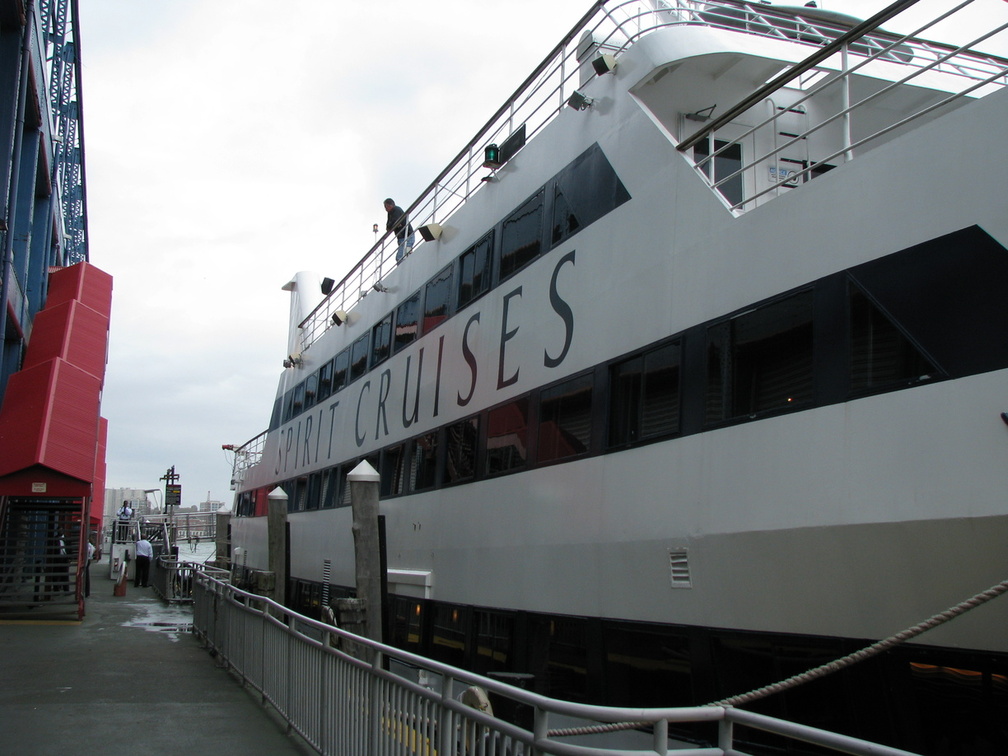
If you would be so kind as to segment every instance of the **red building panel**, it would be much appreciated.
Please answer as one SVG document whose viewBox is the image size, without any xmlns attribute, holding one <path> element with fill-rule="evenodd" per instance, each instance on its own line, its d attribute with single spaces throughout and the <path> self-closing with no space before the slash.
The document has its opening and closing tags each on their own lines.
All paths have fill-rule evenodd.
<svg viewBox="0 0 1008 756">
<path fill-rule="evenodd" d="M 76 301 L 69 301 L 46 306 L 35 318 L 32 336 L 22 368 L 29 368 L 55 358 L 61 358 L 103 381 L 106 364 L 106 348 L 108 340 L 109 317 Z"/>
<path fill-rule="evenodd" d="M 111 314 L 112 276 L 84 261 L 73 266 L 53 271 L 50 275 L 46 303 L 47 308 L 59 304 L 75 300 L 106 316 Z"/>
</svg>

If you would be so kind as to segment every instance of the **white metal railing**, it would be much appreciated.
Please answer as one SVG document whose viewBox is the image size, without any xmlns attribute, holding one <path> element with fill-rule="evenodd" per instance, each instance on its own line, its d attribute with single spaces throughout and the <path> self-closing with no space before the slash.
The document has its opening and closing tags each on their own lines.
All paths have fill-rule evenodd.
<svg viewBox="0 0 1008 756">
<path fill-rule="evenodd" d="M 598 1 L 592 7 L 406 211 L 414 228 L 430 223 L 443 223 L 481 188 L 489 170 L 483 166 L 485 146 L 501 142 L 523 125 L 529 140 L 557 116 L 581 81 L 582 70 L 591 70 L 591 59 L 597 50 L 617 54 L 641 37 L 668 26 L 701 25 L 783 40 L 820 49 L 851 30 L 812 15 L 797 15 L 761 3 L 730 0 L 623 0 L 619 2 Z M 922 40 L 917 37 L 931 27 L 930 23 L 911 35 L 900 37 L 873 28 L 849 46 L 849 53 L 862 57 L 871 54 L 882 60 L 920 70 L 937 70 L 970 82 L 1005 82 L 1005 61 L 997 57 Z M 308 349 L 332 324 L 333 313 L 350 310 L 368 290 L 396 265 L 395 254 L 398 244 L 394 234 L 386 232 L 301 324 L 301 351 Z M 589 33 L 593 44 L 586 50 L 580 41 Z M 903 0 L 900 11 L 917 0 Z"/>
<path fill-rule="evenodd" d="M 194 576 L 198 574 L 205 574 L 225 583 L 231 578 L 228 570 L 207 565 L 203 563 L 183 560 L 167 555 L 160 555 L 154 562 L 151 568 L 151 584 L 157 594 L 164 600 L 170 603 L 192 603 Z"/>
<path fill-rule="evenodd" d="M 821 33 L 823 49 L 789 69 L 700 129 L 681 140 L 678 149 L 685 151 L 754 107 L 770 103 L 770 115 L 696 162 L 697 174 L 715 190 L 744 176 L 754 177 L 767 167 L 777 180 L 763 186 L 755 178 L 747 184 L 756 188 L 730 207 L 738 212 L 753 208 L 766 199 L 808 180 L 818 165 L 850 161 L 859 149 L 967 96 L 983 96 L 1008 85 L 1008 59 L 976 53 L 972 49 L 1008 29 L 1008 22 L 991 28 L 968 43 L 955 47 L 922 41 L 918 38 L 942 23 L 954 19 L 977 0 L 965 0 L 925 22 L 908 35 L 871 38 L 875 27 L 914 4 L 917 0 L 903 0 L 853 30 L 829 29 L 804 25 L 798 34 Z M 852 119 L 895 91 L 931 72 L 948 75 L 949 92 L 935 102 L 925 102 L 915 110 L 896 111 L 890 121 L 854 141 L 850 138 Z M 779 155 L 839 121 L 844 140 L 800 169 L 782 172 L 776 164 Z M 820 99 L 829 88 L 840 91 L 841 108 L 809 123 L 781 145 L 777 138 L 779 121 L 794 112 L 811 113 L 805 104 Z M 900 64 L 906 70 L 906 74 L 854 102 L 851 95 L 852 76 L 877 61 Z M 757 157 L 746 160 L 742 167 L 724 176 L 713 177 L 712 162 L 738 144 L 758 144 L 757 134 L 773 133 L 772 147 Z M 785 87 L 791 87 L 807 75 L 812 85 L 796 87 L 806 91 L 797 100 L 789 99 L 785 107 L 776 107 L 772 96 Z M 840 60 L 839 71 L 819 64 Z M 872 27 L 861 33 L 860 27 Z"/>
<path fill-rule="evenodd" d="M 194 631 L 225 665 L 269 702 L 289 726 L 320 754 L 337 756 L 411 754 L 440 755 L 480 754 L 594 756 L 605 754 L 631 754 L 743 755 L 738 730 L 767 732 L 786 741 L 813 744 L 829 752 L 883 756 L 908 756 L 908 752 L 726 706 L 655 709 L 604 707 L 570 703 L 546 697 L 377 643 L 297 614 L 264 597 L 239 590 L 205 572 L 193 575 Z M 531 712 L 532 726 L 529 730 L 462 702 L 459 692 L 483 689 Z M 679 727 L 698 724 L 716 730 L 716 745 L 669 743 L 669 724 Z M 591 741 L 599 736 L 589 728 L 620 722 L 629 730 L 629 743 L 619 749 Z M 388 670 L 395 668 L 418 670 L 417 682 Z M 559 723 L 565 730 L 550 730 Z"/>
</svg>

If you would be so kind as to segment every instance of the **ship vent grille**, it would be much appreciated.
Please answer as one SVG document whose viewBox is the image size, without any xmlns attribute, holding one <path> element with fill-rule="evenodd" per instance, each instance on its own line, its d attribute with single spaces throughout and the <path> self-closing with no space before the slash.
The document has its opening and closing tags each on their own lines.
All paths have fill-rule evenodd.
<svg viewBox="0 0 1008 756">
<path fill-rule="evenodd" d="M 670 583 L 672 588 L 691 588 L 692 585 L 688 557 L 688 549 L 684 548 L 669 550 L 670 576 Z"/>
</svg>

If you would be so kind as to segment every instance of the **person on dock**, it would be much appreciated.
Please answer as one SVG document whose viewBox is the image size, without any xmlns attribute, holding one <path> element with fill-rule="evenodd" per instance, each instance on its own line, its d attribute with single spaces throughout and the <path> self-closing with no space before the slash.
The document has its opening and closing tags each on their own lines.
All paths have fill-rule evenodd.
<svg viewBox="0 0 1008 756">
<path fill-rule="evenodd" d="M 153 557 L 153 549 L 151 544 L 147 539 L 142 535 L 135 545 L 135 553 L 136 559 L 134 587 L 148 587 L 149 583 L 149 578 L 150 564 Z"/>
<path fill-rule="evenodd" d="M 383 203 L 387 214 L 386 231 L 395 231 L 398 244 L 396 259 L 397 263 L 412 251 L 415 240 L 414 230 L 410 224 L 408 218 L 402 208 L 395 204 L 392 198 L 386 198 Z"/>
<path fill-rule="evenodd" d="M 129 505 L 129 501 L 123 501 L 122 506 L 117 514 L 117 540 L 124 541 L 127 539 L 128 535 L 129 524 L 133 514 L 133 510 Z"/>
</svg>

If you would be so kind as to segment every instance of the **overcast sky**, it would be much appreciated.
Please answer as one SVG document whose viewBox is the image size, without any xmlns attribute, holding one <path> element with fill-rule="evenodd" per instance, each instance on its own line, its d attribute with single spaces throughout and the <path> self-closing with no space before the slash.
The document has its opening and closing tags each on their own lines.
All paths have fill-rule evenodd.
<svg viewBox="0 0 1008 756">
<path fill-rule="evenodd" d="M 210 498 L 230 502 L 230 458 L 220 446 L 245 442 L 266 428 L 286 348 L 288 294 L 280 289 L 298 270 L 314 270 L 338 279 L 372 246 L 372 223 L 385 225 L 381 200 L 388 195 L 407 207 L 591 5 L 590 0 L 510 0 L 507 4 L 459 0 L 356 2 L 324 0 L 86 0 L 80 3 L 90 262 L 114 276 L 109 360 L 102 409 L 109 422 L 107 488 L 164 488 L 159 479 L 172 464 L 181 476 L 184 506 Z M 865 17 L 887 4 L 881 0 L 832 0 L 819 6 Z"/>
</svg>

